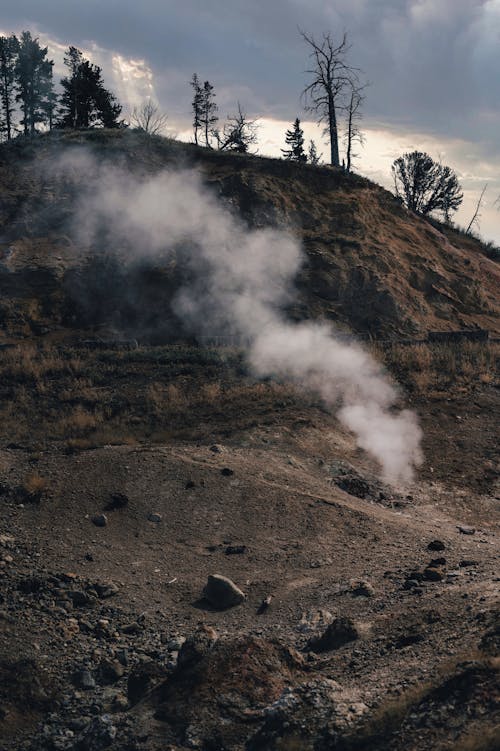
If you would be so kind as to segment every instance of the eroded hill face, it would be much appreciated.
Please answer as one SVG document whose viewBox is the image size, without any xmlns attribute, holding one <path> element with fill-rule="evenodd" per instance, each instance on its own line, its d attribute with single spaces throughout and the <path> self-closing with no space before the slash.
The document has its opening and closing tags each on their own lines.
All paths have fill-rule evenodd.
<svg viewBox="0 0 500 751">
<path fill-rule="evenodd" d="M 498 333 L 498 265 L 483 254 L 480 244 L 449 231 L 447 236 L 427 222 L 407 212 L 389 193 L 361 178 L 322 168 L 312 168 L 277 160 L 221 154 L 183 144 L 122 132 L 44 136 L 31 144 L 14 143 L 0 150 L 0 205 L 2 228 L 0 240 L 0 323 L 7 339 L 46 334 L 61 326 L 63 331 L 106 325 L 122 333 L 160 344 L 186 332 L 172 309 L 172 298 L 189 276 L 181 247 L 173 258 L 165 237 L 165 253 L 144 259 L 138 242 L 137 257 L 129 254 L 125 263 L 104 229 L 99 240 L 87 246 L 75 221 L 81 196 L 92 177 L 76 164 L 67 169 L 53 169 L 65 155 L 81 153 L 83 146 L 100 165 L 106 161 L 130 179 L 131 186 L 138 176 L 157 174 L 163 170 L 194 169 L 227 209 L 240 216 L 251 227 L 276 227 L 290 231 L 301 241 L 305 259 L 295 281 L 297 290 L 288 303 L 288 312 L 295 320 L 320 318 L 337 323 L 342 329 L 383 338 L 402 336 L 419 339 L 428 331 L 479 327 Z"/>
</svg>

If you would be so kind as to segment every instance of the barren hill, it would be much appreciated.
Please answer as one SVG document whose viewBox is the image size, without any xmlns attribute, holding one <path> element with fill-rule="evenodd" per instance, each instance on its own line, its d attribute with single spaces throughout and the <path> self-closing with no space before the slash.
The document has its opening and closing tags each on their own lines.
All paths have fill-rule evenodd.
<svg viewBox="0 0 500 751">
<path fill-rule="evenodd" d="M 481 328 L 499 333 L 498 304 L 499 268 L 478 241 L 408 213 L 390 193 L 362 178 L 325 167 L 310 167 L 279 160 L 227 154 L 127 131 L 81 133 L 38 137 L 33 143 L 15 142 L 0 149 L 0 267 L 1 317 L 4 335 L 14 337 L 35 334 L 61 326 L 68 328 L 108 323 L 129 334 L 165 341 L 172 335 L 170 300 L 179 282 L 179 266 L 174 269 L 157 258 L 154 263 L 117 270 L 104 241 L 91 263 L 88 259 L 71 223 L 87 176 L 74 167 L 72 184 L 53 167 L 64 155 L 81 152 L 82 146 L 100 162 L 124 168 L 132 185 L 137 176 L 156 175 L 163 170 L 196 169 L 215 195 L 252 227 L 275 226 L 288 229 L 302 242 L 306 257 L 295 281 L 299 293 L 288 311 L 296 319 L 319 318 L 334 322 L 341 328 L 381 338 L 423 338 L 428 330 L 470 329 Z M 92 310 L 81 304 L 79 289 L 91 290 Z M 141 308 L 144 298 L 149 299 L 147 316 Z M 122 272 L 117 286 L 117 271 Z"/>
</svg>

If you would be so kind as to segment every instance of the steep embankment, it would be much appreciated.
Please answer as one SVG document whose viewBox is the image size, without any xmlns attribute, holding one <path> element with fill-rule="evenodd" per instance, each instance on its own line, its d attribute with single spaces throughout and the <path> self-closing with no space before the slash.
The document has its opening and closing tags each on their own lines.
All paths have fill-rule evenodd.
<svg viewBox="0 0 500 751">
<path fill-rule="evenodd" d="M 272 159 L 224 154 L 130 132 L 99 132 L 44 136 L 31 143 L 18 142 L 0 148 L 0 323 L 7 338 L 45 334 L 62 325 L 63 330 L 106 324 L 146 340 L 167 341 L 180 326 L 171 318 L 170 301 L 184 271 L 159 260 L 123 268 L 110 257 L 104 240 L 97 259 L 89 260 L 75 235 L 73 221 L 79 195 L 75 173 L 69 181 L 51 168 L 61 155 L 86 145 L 98 159 L 130 171 L 130 178 L 167 169 L 193 167 L 232 210 L 236 210 L 251 227 L 275 226 L 289 228 L 302 241 L 306 259 L 296 281 L 299 293 L 289 312 L 295 318 L 322 318 L 333 321 L 345 329 L 381 337 L 422 337 L 430 329 L 484 328 L 499 333 L 499 306 L 494 294 L 500 280 L 498 265 L 484 254 L 481 244 L 452 232 L 445 233 L 407 211 L 388 192 L 366 180 L 326 168 L 315 168 Z M 91 294 L 81 296 L 82 287 Z"/>
</svg>

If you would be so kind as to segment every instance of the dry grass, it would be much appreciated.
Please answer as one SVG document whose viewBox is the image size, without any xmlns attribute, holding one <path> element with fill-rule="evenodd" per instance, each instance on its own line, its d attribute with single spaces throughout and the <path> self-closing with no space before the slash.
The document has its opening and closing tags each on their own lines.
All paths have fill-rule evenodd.
<svg viewBox="0 0 500 751">
<path fill-rule="evenodd" d="M 22 484 L 22 489 L 25 494 L 30 497 L 39 497 L 47 490 L 48 484 L 47 479 L 41 476 L 37 473 L 33 473 L 27 476 Z"/>
<path fill-rule="evenodd" d="M 295 415 L 298 409 L 315 407 L 315 403 L 292 384 L 254 380 L 246 374 L 240 353 L 221 350 L 206 350 L 195 347 L 163 347 L 143 349 L 131 352 L 52 350 L 48 348 L 40 350 L 29 346 L 0 353 L 0 442 L 37 447 L 60 440 L 72 449 L 115 443 L 200 438 L 212 431 L 236 432 L 258 422 L 274 420 L 280 415 Z M 500 346 L 494 343 L 479 344 L 465 342 L 451 345 L 429 344 L 374 346 L 374 353 L 410 392 L 423 397 L 436 394 L 451 394 L 497 383 Z"/>
<path fill-rule="evenodd" d="M 488 343 L 461 342 L 443 344 L 425 343 L 410 345 L 393 344 L 386 347 L 374 346 L 375 355 L 383 362 L 399 381 L 412 391 L 421 394 L 429 394 L 433 392 L 456 388 L 472 389 L 479 383 L 490 385 L 498 384 L 498 377 L 500 361 L 500 343 Z"/>
</svg>

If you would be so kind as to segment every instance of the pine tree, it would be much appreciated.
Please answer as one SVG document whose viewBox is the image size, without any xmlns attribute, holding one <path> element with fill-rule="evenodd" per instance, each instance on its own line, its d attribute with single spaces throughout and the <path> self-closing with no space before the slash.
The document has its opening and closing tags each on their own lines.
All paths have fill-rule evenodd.
<svg viewBox="0 0 500 751">
<path fill-rule="evenodd" d="M 304 133 L 300 126 L 300 121 L 297 117 L 294 123 L 292 129 L 286 131 L 285 140 L 290 147 L 289 149 L 281 149 L 285 159 L 294 161 L 303 162 L 303 163 L 307 161 L 307 156 L 304 151 Z"/>
<path fill-rule="evenodd" d="M 321 155 L 318 154 L 317 149 L 315 142 L 311 138 L 308 153 L 308 160 L 310 164 L 316 166 L 320 163 Z"/>
<path fill-rule="evenodd" d="M 13 133 L 13 120 L 15 93 L 15 77 L 17 56 L 19 49 L 19 43 L 15 34 L 8 37 L 4 36 L 0 36 L 0 132 L 5 134 L 6 139 L 11 140 Z"/>
<path fill-rule="evenodd" d="M 203 92 L 197 75 L 195 72 L 190 83 L 194 91 L 192 103 L 193 113 L 193 127 L 195 144 L 198 144 L 198 133 L 202 126 L 202 112 Z"/>
<path fill-rule="evenodd" d="M 47 47 L 41 48 L 37 38 L 32 38 L 30 31 L 23 31 L 19 43 L 19 47 L 15 70 L 17 90 L 16 101 L 20 102 L 23 117 L 21 121 L 25 135 L 35 135 L 37 123 L 48 123 L 48 114 L 49 104 L 53 91 L 52 69 L 53 65 L 52 61 L 47 60 Z"/>
<path fill-rule="evenodd" d="M 74 47 L 70 46 L 64 59 L 65 64 L 69 69 L 70 75 L 60 80 L 63 91 L 61 95 L 58 126 L 62 128 L 87 128 L 97 126 L 112 128 L 119 127 L 118 118 L 122 109 L 113 94 L 104 87 L 101 68 L 85 59 L 81 51 Z"/>
<path fill-rule="evenodd" d="M 206 146 L 211 148 L 210 136 L 215 127 L 218 120 L 217 111 L 217 107 L 215 100 L 214 87 L 207 81 L 205 81 L 201 92 L 202 96 L 201 103 L 201 123 L 203 128 Z"/>
</svg>

